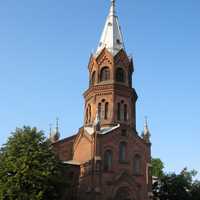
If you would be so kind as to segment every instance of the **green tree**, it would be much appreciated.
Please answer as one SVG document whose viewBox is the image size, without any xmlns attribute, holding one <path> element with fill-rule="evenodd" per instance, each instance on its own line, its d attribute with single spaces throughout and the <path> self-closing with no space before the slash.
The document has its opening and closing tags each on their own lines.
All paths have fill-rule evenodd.
<svg viewBox="0 0 200 200">
<path fill-rule="evenodd" d="M 172 174 L 166 174 L 161 177 L 159 181 L 155 182 L 153 186 L 154 199 L 157 200 L 157 199 L 164 200 L 199 200 L 200 198 L 200 183 L 197 181 L 194 182 L 193 179 L 197 173 L 197 172 L 193 170 L 188 172 L 187 168 L 184 168 L 180 174 L 170 173 Z"/>
<path fill-rule="evenodd" d="M 162 161 L 160 160 L 162 159 L 156 158 L 152 158 L 151 162 L 152 166 L 152 176 L 154 176 L 160 178 L 164 175 L 163 168 L 164 170 L 164 165 Z"/>
<path fill-rule="evenodd" d="M 192 196 L 191 200 L 199 200 L 200 198 L 200 181 L 195 181 L 192 185 L 191 194 L 191 198 Z"/>
<path fill-rule="evenodd" d="M 24 127 L 24 128 L 16 130 L 8 140 L 8 141 L 0 150 L 0 200 L 53 200 L 60 199 L 63 190 L 67 185 L 66 181 L 63 175 L 64 170 L 62 164 L 58 160 L 53 152 L 52 147 L 49 141 L 45 139 L 43 132 L 37 130 L 36 128 Z"/>
</svg>

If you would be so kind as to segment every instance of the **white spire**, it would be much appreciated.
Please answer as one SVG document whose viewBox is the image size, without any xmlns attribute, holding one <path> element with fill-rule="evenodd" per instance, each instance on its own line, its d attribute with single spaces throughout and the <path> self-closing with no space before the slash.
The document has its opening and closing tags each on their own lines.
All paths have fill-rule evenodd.
<svg viewBox="0 0 200 200">
<path fill-rule="evenodd" d="M 100 118 L 98 108 L 96 111 L 96 116 L 94 121 L 93 126 L 97 131 L 100 131 Z"/>
<path fill-rule="evenodd" d="M 147 117 L 145 117 L 144 130 L 144 135 L 148 135 L 149 134 L 149 130 L 148 125 Z"/>
<path fill-rule="evenodd" d="M 108 17 L 107 18 L 101 38 L 96 53 L 99 54 L 101 50 L 105 47 L 106 47 L 108 51 L 112 53 L 114 57 L 122 48 L 123 50 L 124 46 L 123 38 L 119 23 L 118 18 L 116 15 L 115 8 L 115 0 L 111 0 L 111 5 Z"/>
<path fill-rule="evenodd" d="M 144 130 L 142 136 L 143 134 L 143 138 L 147 141 L 145 142 L 150 142 L 150 136 L 151 136 L 148 125 L 147 117 L 145 117 Z"/>
</svg>

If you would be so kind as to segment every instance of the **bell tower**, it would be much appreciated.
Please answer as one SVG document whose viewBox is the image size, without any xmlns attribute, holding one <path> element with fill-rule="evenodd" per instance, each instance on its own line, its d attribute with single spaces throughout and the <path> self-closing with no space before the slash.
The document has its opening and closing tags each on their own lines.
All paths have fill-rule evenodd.
<svg viewBox="0 0 200 200">
<path fill-rule="evenodd" d="M 91 55 L 88 66 L 89 72 L 89 86 L 88 90 L 84 94 L 85 102 L 84 127 L 90 127 L 92 126 L 97 115 L 98 115 L 100 120 L 100 124 L 102 128 L 111 127 L 118 125 L 118 124 L 126 126 L 135 130 L 136 128 L 135 103 L 136 105 L 137 96 L 136 92 L 132 85 L 132 75 L 134 71 L 133 59 L 127 55 L 124 45 L 123 37 L 121 29 L 115 9 L 115 0 L 112 0 L 109 13 L 107 17 L 106 21 L 97 49 L 95 53 Z"/>
</svg>

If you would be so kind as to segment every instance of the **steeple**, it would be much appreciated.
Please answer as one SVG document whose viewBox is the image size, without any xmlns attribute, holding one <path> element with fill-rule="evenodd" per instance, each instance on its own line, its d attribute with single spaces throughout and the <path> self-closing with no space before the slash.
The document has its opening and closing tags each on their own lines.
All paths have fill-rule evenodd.
<svg viewBox="0 0 200 200">
<path fill-rule="evenodd" d="M 150 142 L 150 131 L 149 131 L 147 117 L 145 117 L 144 130 L 142 135 L 144 140 L 148 143 Z"/>
<path fill-rule="evenodd" d="M 56 118 L 56 127 L 52 132 L 52 125 L 50 125 L 50 139 L 52 143 L 53 141 L 53 143 L 58 141 L 60 137 L 59 126 L 58 122 L 59 120 L 60 119 Z"/>
<path fill-rule="evenodd" d="M 89 88 L 84 94 L 85 101 L 84 124 L 85 127 L 94 127 L 94 123 L 97 125 L 96 128 L 99 128 L 99 123 L 101 129 L 115 127 L 120 124 L 132 129 L 136 130 L 136 118 L 135 109 L 137 98 L 137 94 L 134 88 L 132 88 L 132 75 L 134 71 L 133 61 L 127 54 L 124 48 L 124 44 L 121 30 L 119 24 L 115 9 L 115 0 L 112 0 L 111 3 L 110 9 L 105 25 L 96 53 L 91 55 L 90 60 L 88 65 L 89 73 Z"/>
<path fill-rule="evenodd" d="M 114 56 L 122 49 L 124 49 L 124 45 L 123 38 L 117 15 L 116 16 L 115 5 L 115 0 L 111 0 L 111 5 L 108 17 L 107 18 L 103 31 L 101 37 L 96 53 L 98 55 L 101 51 L 104 47 L 105 48 Z"/>
</svg>

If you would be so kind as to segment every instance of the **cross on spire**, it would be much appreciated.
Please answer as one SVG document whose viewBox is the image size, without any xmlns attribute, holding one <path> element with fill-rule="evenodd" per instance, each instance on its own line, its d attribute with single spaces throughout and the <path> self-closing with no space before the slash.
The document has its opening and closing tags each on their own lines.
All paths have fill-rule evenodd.
<svg viewBox="0 0 200 200">
<path fill-rule="evenodd" d="M 111 0 L 111 3 L 110 14 L 113 15 L 115 14 L 115 0 Z"/>
</svg>

